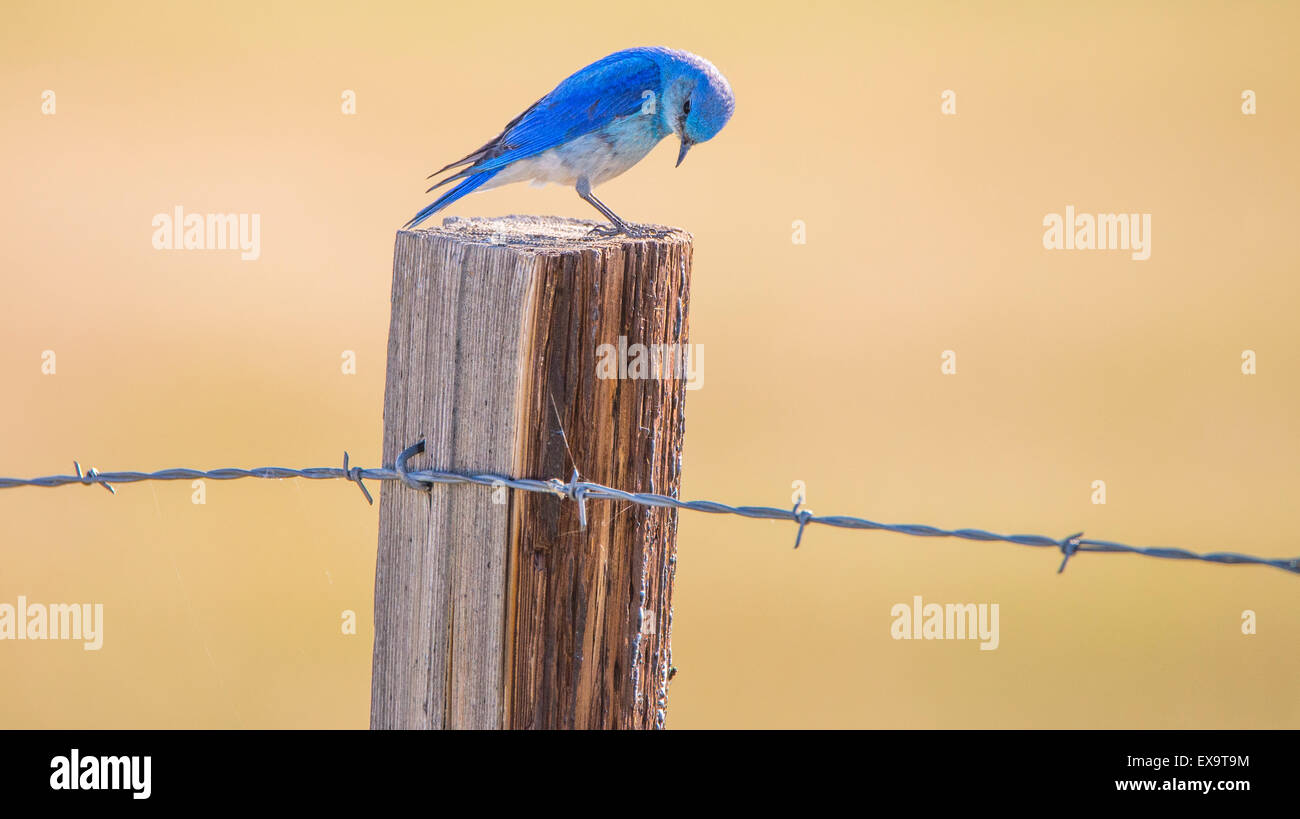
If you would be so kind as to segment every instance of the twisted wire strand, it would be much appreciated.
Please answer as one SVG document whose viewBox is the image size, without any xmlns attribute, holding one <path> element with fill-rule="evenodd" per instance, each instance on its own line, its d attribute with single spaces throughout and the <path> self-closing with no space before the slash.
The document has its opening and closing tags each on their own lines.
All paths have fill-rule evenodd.
<svg viewBox="0 0 1300 819">
<path fill-rule="evenodd" d="M 177 468 L 152 472 L 83 470 L 75 461 L 76 474 L 23 478 L 0 477 L 0 489 L 23 487 L 55 487 L 73 484 L 99 485 L 113 492 L 113 485 L 147 481 L 265 479 L 305 478 L 311 480 L 344 479 L 356 483 L 369 503 L 374 500 L 363 481 L 400 481 L 416 490 L 429 491 L 434 484 L 473 484 L 552 494 L 578 502 L 581 526 L 586 526 L 586 500 L 617 500 L 642 506 L 731 515 L 756 519 L 790 521 L 800 525 L 794 546 L 799 549 L 805 527 L 811 524 L 859 530 L 878 530 L 920 537 L 949 537 L 977 541 L 1001 542 L 1058 549 L 1063 557 L 1058 573 L 1064 570 L 1071 557 L 1080 552 L 1127 553 L 1172 560 L 1190 560 L 1229 565 L 1264 565 L 1300 575 L 1300 558 L 1267 558 L 1232 552 L 1198 553 L 1179 548 L 1134 546 L 1112 541 L 1084 538 L 1082 531 L 1059 539 L 1039 534 L 1001 534 L 975 528 L 948 529 L 920 524 L 889 524 L 849 515 L 817 515 L 796 505 L 790 509 L 762 506 L 735 506 L 708 500 L 685 501 L 664 494 L 629 492 L 580 479 L 576 469 L 569 480 L 518 478 L 486 473 L 470 474 L 433 469 L 411 470 L 406 467 L 410 457 L 424 450 L 422 441 L 401 452 L 393 469 L 353 467 L 345 451 L 343 467 L 282 468 L 278 467 L 199 469 Z"/>
</svg>

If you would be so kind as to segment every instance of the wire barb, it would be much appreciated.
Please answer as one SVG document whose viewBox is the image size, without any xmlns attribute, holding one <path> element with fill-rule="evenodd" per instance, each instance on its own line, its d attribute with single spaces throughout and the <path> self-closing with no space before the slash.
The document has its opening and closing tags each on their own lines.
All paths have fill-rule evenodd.
<svg viewBox="0 0 1300 819">
<path fill-rule="evenodd" d="M 1063 555 L 1062 561 L 1058 569 L 1058 574 L 1063 573 L 1068 561 L 1077 551 L 1080 545 L 1083 534 L 1082 531 L 1061 540 L 1059 544 L 1060 549 Z"/>
<path fill-rule="evenodd" d="M 793 548 L 797 550 L 800 546 L 805 527 L 814 517 L 812 510 L 807 510 L 799 511 L 803 501 L 800 499 L 794 503 L 792 510 L 792 514 L 794 518 L 799 524 L 795 543 Z"/>
<path fill-rule="evenodd" d="M 116 490 L 111 484 L 104 480 L 95 480 L 100 477 L 99 471 L 92 467 L 84 474 L 79 462 L 74 460 L 74 467 L 78 477 L 86 485 L 97 483 L 110 492 L 110 494 L 116 494 Z"/>
<path fill-rule="evenodd" d="M 353 481 L 358 485 L 369 505 L 373 506 L 374 502 L 370 492 L 363 482 L 362 475 L 364 470 L 360 467 L 349 469 L 349 453 L 345 450 L 344 455 L 343 466 L 344 476 Z"/>
<path fill-rule="evenodd" d="M 565 483 L 557 479 L 550 479 L 551 488 L 557 495 L 578 502 L 580 529 L 586 529 L 587 525 L 586 495 L 588 490 L 586 483 L 580 480 L 578 470 L 574 467 L 569 483 Z"/>
<path fill-rule="evenodd" d="M 210 470 L 170 469 L 153 472 L 101 472 L 93 468 L 83 471 L 79 462 L 74 461 L 76 475 L 55 475 L 26 479 L 0 477 L 0 489 L 34 486 L 54 487 L 72 484 L 98 484 L 116 495 L 115 484 L 149 481 L 307 478 L 316 480 L 341 478 L 356 483 L 371 504 L 374 500 L 362 480 L 399 481 L 418 491 L 431 492 L 434 484 L 466 484 L 508 487 L 519 491 L 552 493 L 578 503 L 580 526 L 587 527 L 586 500 L 611 500 L 653 508 L 734 515 L 754 519 L 791 521 L 799 525 L 794 548 L 799 548 L 805 528 L 810 524 L 862 530 L 877 530 L 922 537 L 947 537 L 976 541 L 993 541 L 1060 550 L 1063 558 L 1057 572 L 1062 574 L 1071 557 L 1080 552 L 1126 553 L 1172 560 L 1192 560 L 1227 565 L 1266 565 L 1300 576 L 1300 558 L 1267 558 L 1229 552 L 1197 553 L 1178 548 L 1138 547 L 1116 542 L 1083 538 L 1082 531 L 1063 539 L 1031 534 L 1006 535 L 979 529 L 949 529 L 917 524 L 889 524 L 851 516 L 819 516 L 802 507 L 802 498 L 791 508 L 733 506 L 712 501 L 684 501 L 670 495 L 628 492 L 581 479 L 576 467 L 567 483 L 559 479 L 512 478 L 493 474 L 471 474 L 432 469 L 413 471 L 408 466 L 410 458 L 425 451 L 424 439 L 399 452 L 393 468 L 354 468 L 345 450 L 343 467 L 304 468 L 262 467 L 254 469 L 226 468 Z"/>
</svg>

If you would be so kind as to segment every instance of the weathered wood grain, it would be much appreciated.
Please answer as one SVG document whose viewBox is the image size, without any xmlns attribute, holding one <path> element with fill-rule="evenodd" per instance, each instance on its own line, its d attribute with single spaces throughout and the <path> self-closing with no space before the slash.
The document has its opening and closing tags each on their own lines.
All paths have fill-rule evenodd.
<svg viewBox="0 0 1300 819">
<path fill-rule="evenodd" d="M 590 222 L 509 216 L 490 220 L 447 220 L 441 228 L 397 234 L 384 418 L 384 463 L 421 438 L 427 450 L 410 465 L 544 478 L 569 476 L 575 467 L 584 478 L 631 491 L 677 492 L 685 383 L 671 371 L 658 377 L 605 379 L 596 374 L 600 345 L 686 345 L 691 241 L 687 233 L 666 229 L 654 238 L 589 239 Z M 581 530 L 576 503 L 559 497 L 466 485 L 436 486 L 427 494 L 390 481 L 382 489 L 376 585 L 372 728 L 642 728 L 663 726 L 670 663 L 671 598 L 675 563 L 676 512 L 603 501 L 588 501 L 588 527 Z"/>
</svg>

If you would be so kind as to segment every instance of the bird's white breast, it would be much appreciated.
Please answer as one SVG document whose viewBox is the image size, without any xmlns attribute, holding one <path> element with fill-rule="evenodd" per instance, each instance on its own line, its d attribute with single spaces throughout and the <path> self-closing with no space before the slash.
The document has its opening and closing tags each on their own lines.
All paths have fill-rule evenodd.
<svg viewBox="0 0 1300 819">
<path fill-rule="evenodd" d="M 484 189 L 522 181 L 543 185 L 549 183 L 574 185 L 580 177 L 586 176 L 593 187 L 626 171 L 647 155 L 661 139 L 649 117 L 630 117 L 599 131 L 584 135 L 531 157 L 519 160 L 506 167 L 485 185 Z"/>
</svg>

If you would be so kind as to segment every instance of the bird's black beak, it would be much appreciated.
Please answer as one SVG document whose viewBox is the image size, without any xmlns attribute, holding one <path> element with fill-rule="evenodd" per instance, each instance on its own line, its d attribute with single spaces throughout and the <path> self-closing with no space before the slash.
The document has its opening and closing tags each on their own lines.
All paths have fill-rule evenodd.
<svg viewBox="0 0 1300 819">
<path fill-rule="evenodd" d="M 675 168 L 678 167 L 683 161 L 689 150 L 695 143 L 683 136 L 681 140 L 681 145 Z"/>
</svg>

